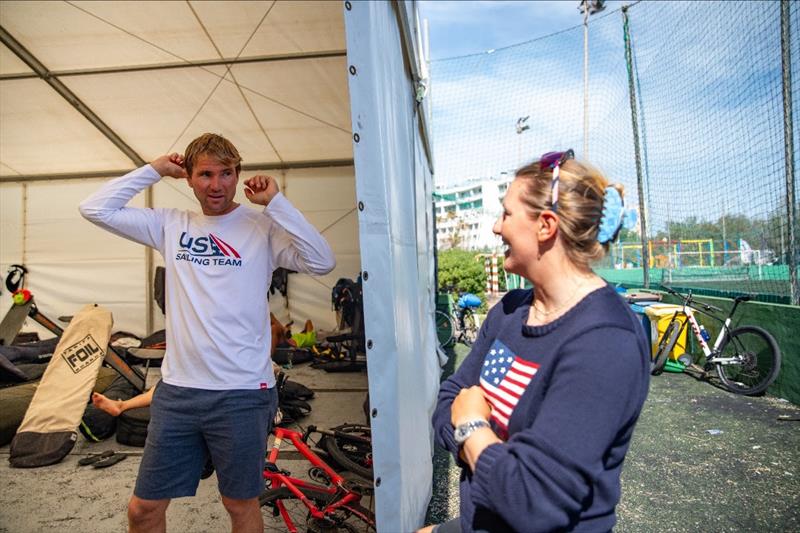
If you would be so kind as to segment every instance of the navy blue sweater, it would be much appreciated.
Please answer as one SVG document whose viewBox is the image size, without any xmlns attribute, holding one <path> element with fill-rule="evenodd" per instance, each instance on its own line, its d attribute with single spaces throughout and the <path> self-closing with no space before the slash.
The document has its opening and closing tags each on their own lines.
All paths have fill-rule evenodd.
<svg viewBox="0 0 800 533">
<path fill-rule="evenodd" d="M 458 370 L 442 384 L 433 421 L 437 443 L 457 456 L 450 413 L 451 402 L 462 388 L 479 384 L 480 377 L 499 350 L 512 354 L 535 371 L 507 422 L 507 430 L 492 419 L 493 430 L 508 441 L 488 446 L 480 455 L 473 474 L 461 461 L 461 531 L 610 531 L 616 523 L 615 507 L 620 497 L 620 477 L 623 461 L 649 386 L 650 351 L 640 322 L 611 287 L 606 286 L 590 293 L 567 313 L 545 326 L 526 326 L 532 297 L 531 290 L 510 291 L 490 312 L 471 351 Z"/>
</svg>

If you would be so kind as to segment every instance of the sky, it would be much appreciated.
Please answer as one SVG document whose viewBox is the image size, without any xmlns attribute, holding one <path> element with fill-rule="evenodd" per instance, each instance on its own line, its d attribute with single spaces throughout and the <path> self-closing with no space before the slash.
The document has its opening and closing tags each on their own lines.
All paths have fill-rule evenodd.
<svg viewBox="0 0 800 533">
<path fill-rule="evenodd" d="M 418 1 L 419 18 L 428 22 L 434 167 L 437 186 L 447 186 L 512 170 L 548 151 L 574 148 L 579 159 L 588 159 L 614 182 L 622 183 L 635 199 L 637 186 L 631 129 L 631 116 L 620 6 L 633 4 L 629 12 L 638 87 L 644 170 L 656 227 L 691 216 L 715 221 L 723 212 L 765 217 L 779 205 L 783 191 L 779 4 L 775 2 L 607 2 L 606 10 L 590 18 L 590 131 L 587 156 L 583 151 L 583 19 L 576 0 L 523 2 L 524 1 Z M 515 130 L 515 121 L 529 114 L 531 128 L 520 135 Z M 800 50 L 795 40 L 792 61 L 800 63 Z M 761 175 L 760 186 L 753 189 L 751 176 Z M 793 19 L 800 17 L 800 8 L 793 8 Z M 698 198 L 699 191 L 712 193 Z"/>
<path fill-rule="evenodd" d="M 579 2 L 574 0 L 508 1 L 474 0 L 423 0 L 418 2 L 420 18 L 428 20 L 429 32 L 430 60 L 436 60 L 484 52 L 517 44 L 584 23 L 583 16 L 578 9 Z M 624 3 L 617 0 L 608 0 L 604 13 L 617 9 Z"/>
</svg>

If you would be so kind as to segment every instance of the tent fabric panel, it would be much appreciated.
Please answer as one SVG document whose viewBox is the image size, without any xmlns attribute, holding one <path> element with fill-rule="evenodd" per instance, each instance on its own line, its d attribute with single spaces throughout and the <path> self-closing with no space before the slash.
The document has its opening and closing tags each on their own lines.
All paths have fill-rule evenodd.
<svg viewBox="0 0 800 533">
<path fill-rule="evenodd" d="M 234 65 L 232 69 L 237 81 L 243 86 L 252 90 L 254 95 L 264 99 L 269 98 L 331 124 L 345 131 L 345 136 L 349 139 L 347 133 L 350 129 L 349 102 L 347 83 L 347 63 L 345 57 L 329 57 L 331 58 L 309 59 L 259 64 L 250 63 Z M 316 127 L 325 127 L 324 122 L 318 122 Z M 270 128 L 271 124 L 267 123 L 265 127 Z"/>
<path fill-rule="evenodd" d="M 263 64 L 246 64 L 234 66 L 232 70 L 238 83 L 245 87 L 244 93 L 283 161 L 303 160 L 311 153 L 316 160 L 352 158 L 346 77 L 347 67 L 345 58 L 332 58 Z"/>
<path fill-rule="evenodd" d="M 284 1 L 272 3 L 268 2 L 197 2 L 192 5 L 205 23 L 209 33 L 224 57 L 236 57 L 241 51 L 243 56 L 253 56 L 297 52 L 336 50 L 345 48 L 341 3 L 326 1 Z M 256 34 L 247 42 L 253 30 L 269 8 L 269 13 Z M 242 50 L 245 41 L 248 45 Z"/>
<path fill-rule="evenodd" d="M 79 203 L 103 184 L 98 180 L 71 180 L 64 182 L 37 182 L 28 184 L 27 200 L 26 247 L 27 260 L 33 265 L 42 262 L 60 262 L 90 263 L 99 257 L 112 261 L 127 260 L 143 257 L 141 245 L 115 236 L 83 219 L 78 210 Z M 143 205 L 143 198 L 140 194 L 130 205 L 139 207 Z"/>
<path fill-rule="evenodd" d="M 202 109 L 191 122 L 184 125 L 185 131 L 167 151 L 183 151 L 188 144 L 202 132 L 213 132 L 223 135 L 235 144 L 245 162 L 258 163 L 278 162 L 280 157 L 271 146 L 235 84 L 231 82 L 230 72 L 224 81 L 218 86 Z"/>
<path fill-rule="evenodd" d="M 76 110 L 43 81 L 35 79 L 5 80 L 0 83 L 0 161 L 20 174 L 42 174 L 63 172 L 67 169 L 88 171 L 130 167 L 131 161 Z"/>
<path fill-rule="evenodd" d="M 140 335 L 146 334 L 144 326 L 146 293 L 143 246 L 115 236 L 93 225 L 81 217 L 77 207 L 82 200 L 103 184 L 98 180 L 71 181 L 62 182 L 35 182 L 27 185 L 27 217 L 25 248 L 26 262 L 29 269 L 28 286 L 35 293 L 40 309 L 52 319 L 62 315 L 72 314 L 86 303 L 97 303 L 112 310 L 116 329 L 124 329 Z M 130 203 L 135 206 L 143 206 L 143 198 L 141 194 Z"/>
<path fill-rule="evenodd" d="M 208 97 L 219 83 L 226 73 L 225 67 L 214 66 L 210 67 L 157 71 L 145 71 L 71 77 L 65 77 L 62 81 L 71 90 L 113 130 L 144 159 L 149 161 L 171 150 L 182 152 L 187 144 L 177 143 L 187 125 L 192 125 L 189 129 L 193 134 L 197 130 L 191 121 Z M 236 125 L 241 119 L 252 129 L 256 127 L 241 100 L 236 94 L 229 94 L 225 104 L 231 114 L 231 122 Z M 81 169 L 67 169 L 74 172 Z M 222 82 L 228 86 L 233 84 Z"/>
<path fill-rule="evenodd" d="M 211 43 L 202 31 L 197 31 L 197 21 L 185 2 L 168 2 L 148 3 L 145 10 L 141 2 L 94 2 L 6 1 L 0 14 L 0 24 L 51 71 L 164 63 L 173 63 L 182 59 L 190 61 L 218 57 Z"/>
<path fill-rule="evenodd" d="M 26 74 L 34 72 L 8 48 L 4 44 L 0 44 L 0 75 L 17 74 Z"/>
<path fill-rule="evenodd" d="M 427 209 L 415 201 L 430 185 L 430 175 L 414 161 L 421 148 L 418 120 L 408 112 L 415 109 L 413 84 L 407 74 L 402 44 L 393 3 L 359 2 L 345 13 L 348 61 L 357 68 L 358 75 L 349 77 L 353 128 L 361 138 L 354 148 L 357 197 L 365 206 L 359 213 L 362 266 L 369 276 L 364 285 L 366 337 L 374 342 L 368 353 L 370 400 L 378 415 L 372 420 L 375 477 L 382 480 L 376 491 L 376 515 L 380 531 L 413 531 L 423 523 L 431 490 L 432 431 L 429 422 L 438 389 L 439 371 L 432 326 L 433 302 L 431 295 L 432 279 L 425 279 L 433 270 L 428 268 L 419 275 L 418 268 L 424 254 L 432 257 L 431 240 L 423 250 L 418 232 L 423 230 L 413 214 L 415 209 Z"/>
<path fill-rule="evenodd" d="M 337 264 L 333 271 L 324 276 L 312 278 L 302 274 L 290 274 L 289 291 L 289 314 L 296 322 L 311 318 L 317 328 L 332 330 L 336 325 L 331 303 L 331 292 L 337 280 L 343 277 L 355 279 L 360 271 L 358 256 L 358 229 L 356 217 L 349 214 L 355 203 L 354 167 L 301 169 L 287 171 L 275 176 L 281 181 L 284 194 L 324 236 L 333 250 Z"/>
<path fill-rule="evenodd" d="M 59 316 L 72 315 L 87 303 L 95 303 L 109 309 L 112 313 L 114 322 L 112 329 L 128 331 L 140 336 L 147 335 L 144 326 L 146 291 L 143 266 L 144 259 L 143 253 L 141 258 L 115 261 L 99 258 L 89 263 L 70 263 L 39 261 L 30 268 L 28 287 L 36 297 L 37 307 L 54 322 Z M 41 332 L 41 327 L 32 328 Z"/>
<path fill-rule="evenodd" d="M 0 274 L 4 278 L 10 264 L 20 264 L 23 260 L 23 245 L 24 233 L 23 209 L 24 193 L 22 184 L 0 184 L 0 227 L 2 231 L 0 235 Z M 4 285 L 0 285 L 0 290 L 5 291 Z M 4 305 L 0 305 L 0 312 L 3 312 Z"/>
</svg>

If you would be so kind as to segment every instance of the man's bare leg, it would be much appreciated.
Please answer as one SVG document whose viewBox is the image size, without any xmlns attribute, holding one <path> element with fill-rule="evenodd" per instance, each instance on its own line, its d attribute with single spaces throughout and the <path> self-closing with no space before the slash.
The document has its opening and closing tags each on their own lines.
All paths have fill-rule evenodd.
<svg viewBox="0 0 800 533">
<path fill-rule="evenodd" d="M 145 500 L 133 495 L 128 506 L 128 513 L 129 533 L 166 533 L 166 510 L 170 502 L 170 499 L 156 500 Z"/>
<path fill-rule="evenodd" d="M 263 519 L 259 505 L 258 498 L 246 499 L 234 499 L 221 496 L 223 504 L 231 517 L 232 533 L 262 533 L 264 529 Z"/>
</svg>

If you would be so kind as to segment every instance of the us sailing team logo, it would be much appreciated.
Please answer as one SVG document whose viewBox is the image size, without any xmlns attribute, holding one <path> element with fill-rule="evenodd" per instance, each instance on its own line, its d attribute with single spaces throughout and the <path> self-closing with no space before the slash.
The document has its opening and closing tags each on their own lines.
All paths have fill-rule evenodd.
<svg viewBox="0 0 800 533">
<path fill-rule="evenodd" d="M 224 241 L 219 237 L 210 233 L 206 236 L 196 237 L 189 236 L 186 232 L 182 232 L 179 241 L 179 249 L 174 260 L 179 261 L 187 261 L 205 266 L 211 265 L 242 266 L 242 259 L 238 252 L 229 244 Z"/>
</svg>

